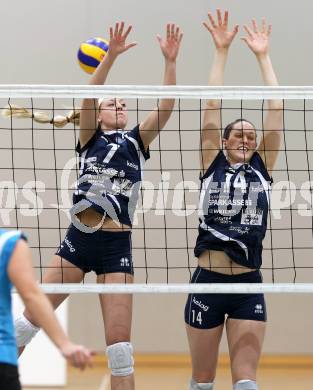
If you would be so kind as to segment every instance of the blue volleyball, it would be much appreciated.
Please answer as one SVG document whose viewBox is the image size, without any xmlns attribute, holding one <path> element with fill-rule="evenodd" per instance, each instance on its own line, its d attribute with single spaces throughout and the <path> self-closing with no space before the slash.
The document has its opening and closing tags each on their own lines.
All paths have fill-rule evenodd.
<svg viewBox="0 0 313 390">
<path fill-rule="evenodd" d="M 92 74 L 103 59 L 107 53 L 109 48 L 108 41 L 102 38 L 92 38 L 81 44 L 78 51 L 78 62 L 81 68 L 87 73 Z"/>
</svg>

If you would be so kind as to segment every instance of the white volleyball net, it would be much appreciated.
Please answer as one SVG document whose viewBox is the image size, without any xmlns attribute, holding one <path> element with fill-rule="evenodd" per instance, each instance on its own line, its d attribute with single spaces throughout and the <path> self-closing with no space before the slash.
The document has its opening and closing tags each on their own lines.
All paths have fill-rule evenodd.
<svg viewBox="0 0 313 390">
<path fill-rule="evenodd" d="M 58 128 L 52 119 L 59 115 L 65 116 L 72 110 L 78 113 L 82 98 L 122 97 L 127 100 L 129 115 L 129 129 L 141 122 L 150 111 L 158 106 L 158 100 L 163 97 L 172 97 L 176 99 L 175 108 L 168 123 L 150 147 L 151 158 L 147 161 L 133 226 L 133 255 L 135 278 L 135 285 L 97 285 L 93 274 L 87 274 L 82 284 L 44 285 L 46 292 L 244 292 L 313 292 L 312 188 L 313 150 L 313 87 L 177 87 L 121 86 L 88 87 L 80 86 L 57 86 L 1 85 L 0 90 L 1 108 L 11 110 L 16 106 L 26 108 L 30 114 L 28 118 L 6 117 L 1 116 L 0 193 L 1 204 L 0 219 L 2 227 L 22 230 L 27 236 L 32 251 L 38 279 L 41 280 L 70 223 L 69 212 L 72 206 L 72 196 L 78 176 L 78 158 L 75 152 L 79 128 L 78 124 L 69 123 L 63 128 Z M 284 131 L 278 159 L 273 172 L 273 183 L 267 232 L 263 245 L 263 261 L 261 269 L 265 282 L 261 285 L 206 285 L 188 284 L 197 263 L 193 253 L 197 235 L 198 221 L 200 131 L 207 98 L 222 100 L 221 120 L 223 128 L 234 119 L 245 118 L 254 123 L 258 134 L 264 132 L 264 119 L 267 99 L 283 99 L 284 111 Z M 42 124 L 34 121 L 34 112 L 44 112 L 51 119 L 50 123 Z"/>
</svg>

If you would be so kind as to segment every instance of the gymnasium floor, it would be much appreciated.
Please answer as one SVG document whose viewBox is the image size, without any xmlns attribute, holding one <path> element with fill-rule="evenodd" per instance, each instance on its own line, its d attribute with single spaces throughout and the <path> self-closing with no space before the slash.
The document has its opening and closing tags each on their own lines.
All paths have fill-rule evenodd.
<svg viewBox="0 0 313 390">
<path fill-rule="evenodd" d="M 313 357 L 309 358 L 294 360 L 289 362 L 285 359 L 272 362 L 264 360 L 263 361 L 259 370 L 258 381 L 261 390 L 307 390 L 313 388 Z M 140 360 L 136 372 L 136 390 L 187 390 L 190 376 L 190 370 L 183 360 L 181 366 L 168 362 L 162 365 L 158 361 L 154 366 L 150 363 L 144 365 Z M 80 372 L 71 368 L 68 370 L 68 386 L 63 389 L 70 390 L 109 390 L 109 371 L 105 367 L 104 361 L 96 360 L 94 368 L 84 372 Z M 215 390 L 232 390 L 229 368 L 228 364 L 222 361 L 218 369 Z M 26 390 L 54 390 L 57 388 L 33 388 L 27 387 Z"/>
</svg>

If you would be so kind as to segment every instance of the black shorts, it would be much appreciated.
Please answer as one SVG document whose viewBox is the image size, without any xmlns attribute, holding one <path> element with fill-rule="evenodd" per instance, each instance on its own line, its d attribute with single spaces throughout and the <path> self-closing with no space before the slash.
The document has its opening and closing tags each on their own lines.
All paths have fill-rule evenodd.
<svg viewBox="0 0 313 390">
<path fill-rule="evenodd" d="M 20 384 L 18 370 L 17 366 L 10 364 L 4 363 L 0 363 L 0 389 L 3 390 L 21 390 L 21 386 Z"/>
<path fill-rule="evenodd" d="M 133 274 L 132 250 L 131 235 L 131 231 L 112 232 L 100 230 L 90 233 L 84 233 L 71 224 L 63 241 L 57 251 L 56 254 L 68 261 L 86 273 L 92 271 L 98 275 L 102 274 L 119 272 Z"/>
<path fill-rule="evenodd" d="M 226 317 L 236 319 L 261 321 L 265 322 L 267 318 L 266 313 L 266 306 L 263 294 L 189 294 L 185 308 L 185 322 L 192 327 L 202 329 L 208 329 L 216 327 L 224 323 Z M 262 277 L 260 271 L 253 271 L 242 274 L 234 275 L 227 275 L 211 271 L 198 267 L 194 273 L 192 278 L 191 283 L 262 283 Z"/>
</svg>

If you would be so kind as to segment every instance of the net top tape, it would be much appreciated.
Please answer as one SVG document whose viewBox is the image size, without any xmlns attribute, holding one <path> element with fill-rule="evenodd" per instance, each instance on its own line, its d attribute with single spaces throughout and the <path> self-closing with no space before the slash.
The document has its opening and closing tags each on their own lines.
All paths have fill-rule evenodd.
<svg viewBox="0 0 313 390">
<path fill-rule="evenodd" d="M 313 283 L 261 283 L 247 284 L 241 283 L 213 284 L 215 283 L 205 284 L 152 284 L 94 284 L 90 283 L 76 284 L 40 284 L 45 293 L 51 294 L 56 293 L 100 293 L 104 294 L 108 293 L 112 294 L 127 293 L 212 293 L 313 293 Z"/>
<path fill-rule="evenodd" d="M 130 98 L 170 98 L 193 99 L 213 99 L 236 100 L 252 100 L 275 99 L 296 100 L 313 99 L 313 86 L 277 86 L 273 87 L 261 86 L 223 86 L 219 87 L 199 86 L 163 86 L 141 85 L 107 85 L 103 86 L 65 85 L 8 85 L 2 84 L 0 87 L 0 98 L 7 98 L 101 98 L 105 97 Z"/>
</svg>

